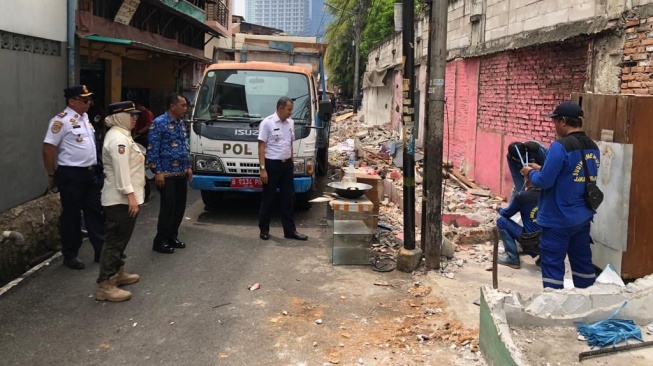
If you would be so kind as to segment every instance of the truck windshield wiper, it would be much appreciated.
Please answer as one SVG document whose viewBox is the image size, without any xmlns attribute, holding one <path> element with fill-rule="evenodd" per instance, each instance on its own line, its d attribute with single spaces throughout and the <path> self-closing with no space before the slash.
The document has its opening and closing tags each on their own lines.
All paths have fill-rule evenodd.
<svg viewBox="0 0 653 366">
<path fill-rule="evenodd" d="M 301 95 L 297 97 L 291 98 L 291 99 L 293 102 L 300 98 L 305 97 L 309 95 L 309 93 L 303 95 Z"/>
</svg>

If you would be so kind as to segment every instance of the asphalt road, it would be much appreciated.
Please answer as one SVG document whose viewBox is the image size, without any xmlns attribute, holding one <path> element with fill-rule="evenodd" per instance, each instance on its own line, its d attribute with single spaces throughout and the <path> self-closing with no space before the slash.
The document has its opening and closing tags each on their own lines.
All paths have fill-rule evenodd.
<svg viewBox="0 0 653 366">
<path fill-rule="evenodd" d="M 346 321 L 359 322 L 370 309 L 365 308 L 367 299 L 375 303 L 374 297 L 387 289 L 372 286 L 369 277 L 379 275 L 365 266 L 332 266 L 326 251 L 326 229 L 322 224 L 326 214 L 325 203 L 316 204 L 309 211 L 296 213 L 297 230 L 310 236 L 307 242 L 284 239 L 279 218 L 273 218 L 270 241 L 260 241 L 257 223 L 258 201 L 256 197 L 227 197 L 222 207 L 214 212 L 206 212 L 197 191 L 190 190 L 185 219 L 180 230 L 180 239 L 187 243 L 187 247 L 169 255 L 153 252 L 150 247 L 157 227 L 158 192 L 142 208 L 133 237 L 127 248 L 127 269 L 142 276 L 141 281 L 125 288 L 133 292 L 132 300 L 122 303 L 98 302 L 94 300 L 99 265 L 92 262 L 92 246 L 85 240 L 80 257 L 88 264 L 86 270 L 76 271 L 63 267 L 59 258 L 0 297 L 0 365 L 323 365 L 342 345 L 338 335 Z M 411 276 L 395 272 L 388 274 L 409 282 Z M 247 287 L 258 282 L 262 287 L 252 292 Z M 315 324 L 316 318 L 324 318 L 324 325 Z M 358 360 L 359 354 L 351 354 L 352 360 Z"/>
</svg>

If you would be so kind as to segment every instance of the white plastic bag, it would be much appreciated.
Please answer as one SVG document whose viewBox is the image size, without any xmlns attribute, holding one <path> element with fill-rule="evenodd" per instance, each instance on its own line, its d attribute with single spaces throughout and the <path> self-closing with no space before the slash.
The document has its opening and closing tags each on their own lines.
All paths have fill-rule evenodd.
<svg viewBox="0 0 653 366">
<path fill-rule="evenodd" d="M 595 280 L 596 283 L 609 284 L 614 284 L 624 288 L 625 284 L 619 275 L 610 264 L 607 264 L 605 268 L 601 273 Z"/>
</svg>

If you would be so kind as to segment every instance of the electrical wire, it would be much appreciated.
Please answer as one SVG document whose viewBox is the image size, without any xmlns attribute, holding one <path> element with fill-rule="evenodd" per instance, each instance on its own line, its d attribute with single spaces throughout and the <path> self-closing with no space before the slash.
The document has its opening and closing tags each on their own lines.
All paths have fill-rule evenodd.
<svg viewBox="0 0 653 366">
<path fill-rule="evenodd" d="M 316 31 L 315 37 L 319 39 L 320 38 L 324 35 L 322 34 L 324 33 L 320 34 L 320 31 L 322 27 L 324 20 L 326 12 L 326 11 L 323 7 L 322 17 L 319 25 Z M 321 35 L 318 35 L 319 34 Z"/>
</svg>

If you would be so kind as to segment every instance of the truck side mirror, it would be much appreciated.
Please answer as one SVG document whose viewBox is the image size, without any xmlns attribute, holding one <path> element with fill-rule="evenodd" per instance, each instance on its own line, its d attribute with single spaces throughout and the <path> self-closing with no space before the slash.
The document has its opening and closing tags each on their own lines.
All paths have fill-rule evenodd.
<svg viewBox="0 0 653 366">
<path fill-rule="evenodd" d="M 324 100 L 319 102 L 318 112 L 318 116 L 320 120 L 326 121 L 330 121 L 332 116 L 333 111 L 333 107 L 331 101 L 327 100 Z"/>
</svg>

